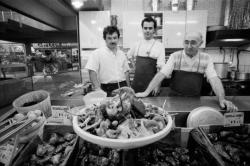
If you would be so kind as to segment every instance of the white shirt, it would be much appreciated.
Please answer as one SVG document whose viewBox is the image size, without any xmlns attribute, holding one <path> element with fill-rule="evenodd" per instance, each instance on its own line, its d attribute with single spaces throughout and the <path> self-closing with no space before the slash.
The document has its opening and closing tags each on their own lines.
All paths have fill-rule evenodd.
<svg viewBox="0 0 250 166">
<path fill-rule="evenodd" d="M 171 77 L 171 75 L 173 71 L 175 66 L 176 58 L 181 52 L 182 56 L 182 60 L 181 58 L 182 64 L 180 70 L 193 72 L 197 72 L 197 65 L 199 62 L 199 53 L 203 58 L 204 56 L 205 60 L 204 62 L 200 61 L 200 65 L 203 66 L 205 66 L 205 68 L 202 73 L 204 73 L 208 79 L 213 78 L 211 77 L 216 77 L 217 75 L 216 71 L 215 71 L 213 62 L 211 58 L 208 54 L 200 52 L 196 53 L 198 54 L 192 57 L 192 58 L 186 55 L 184 51 L 178 51 L 171 54 L 167 62 L 164 66 L 160 72 L 164 74 L 167 77 Z"/>
<path fill-rule="evenodd" d="M 145 40 L 145 39 L 137 43 L 129 50 L 127 55 L 129 59 L 130 58 L 138 56 L 136 55 L 143 57 L 148 57 L 147 51 L 148 52 L 151 50 L 149 57 L 150 57 L 157 60 L 157 67 L 161 68 L 162 67 L 165 65 L 165 50 L 164 45 L 160 42 L 154 39 L 149 40 Z M 152 47 L 152 50 L 151 48 Z"/>
<path fill-rule="evenodd" d="M 105 84 L 110 83 L 114 83 L 124 81 L 126 80 L 126 77 L 125 72 L 129 71 L 129 68 L 127 59 L 124 53 L 119 49 L 117 49 L 116 55 L 108 48 L 106 46 L 95 50 L 92 53 L 89 57 L 88 61 L 85 68 L 89 70 L 92 70 L 96 72 L 99 77 L 99 82 Z"/>
</svg>

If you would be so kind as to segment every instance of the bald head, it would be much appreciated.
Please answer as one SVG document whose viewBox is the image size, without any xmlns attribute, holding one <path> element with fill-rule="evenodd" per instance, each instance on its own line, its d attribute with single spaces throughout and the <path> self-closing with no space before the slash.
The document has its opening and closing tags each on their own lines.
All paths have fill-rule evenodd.
<svg viewBox="0 0 250 166">
<path fill-rule="evenodd" d="M 202 39 L 202 34 L 199 32 L 190 32 L 186 34 L 185 39 L 186 41 L 186 39 L 189 40 L 191 38 L 199 42 L 200 42 L 204 41 Z"/>
<path fill-rule="evenodd" d="M 189 32 L 191 33 L 187 33 L 184 40 L 183 44 L 185 52 L 188 56 L 192 57 L 196 55 L 197 53 L 199 48 L 203 42 L 202 38 L 202 34 L 198 32 Z"/>
</svg>

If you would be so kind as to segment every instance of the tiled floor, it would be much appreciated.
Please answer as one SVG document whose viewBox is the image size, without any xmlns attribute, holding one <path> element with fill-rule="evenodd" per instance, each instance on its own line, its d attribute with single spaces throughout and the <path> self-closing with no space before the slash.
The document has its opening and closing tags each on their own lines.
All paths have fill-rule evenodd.
<svg viewBox="0 0 250 166">
<path fill-rule="evenodd" d="M 45 76 L 41 74 L 37 73 L 34 77 L 33 75 L 33 88 L 34 90 L 38 90 L 42 89 L 47 91 L 50 92 L 52 98 L 60 96 L 61 94 L 70 89 L 76 84 L 82 83 L 82 79 L 81 76 L 80 71 L 70 71 L 66 72 L 58 74 L 51 76 Z"/>
</svg>

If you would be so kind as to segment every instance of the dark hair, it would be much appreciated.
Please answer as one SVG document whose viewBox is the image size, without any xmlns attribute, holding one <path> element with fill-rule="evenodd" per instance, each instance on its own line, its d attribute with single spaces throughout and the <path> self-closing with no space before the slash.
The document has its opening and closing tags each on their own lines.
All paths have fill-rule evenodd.
<svg viewBox="0 0 250 166">
<path fill-rule="evenodd" d="M 144 22 L 153 22 L 154 26 L 154 28 L 155 30 L 157 26 L 157 22 L 151 17 L 146 17 L 142 20 L 141 25 L 142 29 L 143 27 Z"/>
<path fill-rule="evenodd" d="M 45 50 L 45 55 L 47 56 L 51 54 L 51 50 Z"/>
<path fill-rule="evenodd" d="M 105 41 L 107 34 L 112 34 L 116 32 L 118 36 L 118 39 L 120 37 L 120 33 L 117 27 L 115 26 L 108 26 L 104 28 L 103 33 L 103 37 Z"/>
</svg>

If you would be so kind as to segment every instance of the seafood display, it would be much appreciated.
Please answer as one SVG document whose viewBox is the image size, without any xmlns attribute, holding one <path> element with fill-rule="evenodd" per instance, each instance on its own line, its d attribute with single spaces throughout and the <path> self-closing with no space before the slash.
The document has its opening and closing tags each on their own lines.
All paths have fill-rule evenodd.
<svg viewBox="0 0 250 166">
<path fill-rule="evenodd" d="M 136 159 L 136 164 L 134 165 L 153 166 L 208 166 L 210 165 L 200 151 L 196 150 L 192 151 L 187 148 L 175 146 L 167 145 L 160 145 L 155 144 L 140 148 L 137 150 Z"/>
<path fill-rule="evenodd" d="M 77 163 L 74 165 L 83 166 L 117 166 L 121 165 L 121 151 L 119 151 L 115 149 L 105 148 L 88 142 L 84 142 L 82 145 L 82 147 L 77 157 Z"/>
<path fill-rule="evenodd" d="M 3 143 L 9 139 L 9 138 L 14 137 L 18 134 L 19 135 L 18 140 L 19 143 L 25 143 L 37 135 L 41 126 L 44 124 L 45 120 L 45 118 L 43 112 L 40 110 L 33 110 L 31 111 L 30 111 L 26 114 L 18 113 L 13 116 L 13 117 L 1 122 L 0 127 L 0 143 Z"/>
<path fill-rule="evenodd" d="M 43 142 L 42 144 L 38 144 L 35 154 L 32 154 L 29 161 L 24 164 L 24 166 L 43 166 L 52 165 L 54 166 L 61 165 L 73 149 L 74 146 L 73 146 L 76 140 L 76 135 L 71 133 L 65 133 L 63 136 L 56 133 L 52 133 L 50 137 L 48 142 Z"/>
<path fill-rule="evenodd" d="M 81 116 L 78 116 L 78 126 L 85 131 L 98 136 L 107 138 L 116 139 L 122 139 L 139 138 L 151 135 L 157 133 L 165 128 L 168 122 L 166 117 L 167 113 L 159 107 L 149 104 L 144 104 L 142 101 L 135 98 L 133 90 L 127 87 L 125 87 L 118 90 L 115 96 L 103 102 L 84 109 L 84 111 Z"/>
<path fill-rule="evenodd" d="M 235 130 L 221 130 L 217 132 L 208 133 L 207 135 L 209 139 L 215 147 L 216 151 L 221 157 L 227 166 L 245 166 L 250 165 L 250 133 L 247 131 L 249 130 L 247 126 L 243 127 L 242 127 Z"/>
</svg>

